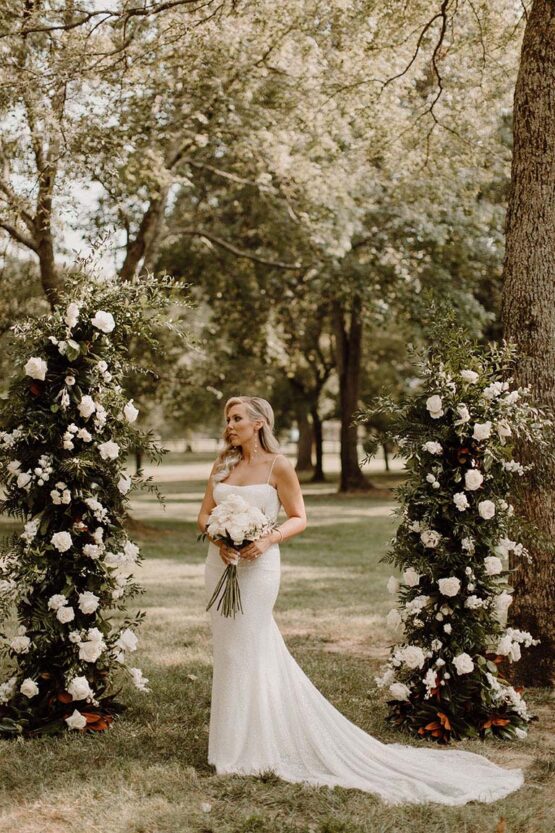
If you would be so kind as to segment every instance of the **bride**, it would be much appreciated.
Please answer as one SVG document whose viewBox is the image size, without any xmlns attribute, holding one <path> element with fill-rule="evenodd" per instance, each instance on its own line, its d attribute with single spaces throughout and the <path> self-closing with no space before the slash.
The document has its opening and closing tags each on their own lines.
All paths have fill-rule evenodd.
<svg viewBox="0 0 555 833">
<path fill-rule="evenodd" d="M 492 802 L 519 788 L 523 781 L 521 770 L 506 770 L 473 753 L 381 743 L 344 717 L 314 686 L 288 651 L 272 614 L 280 583 L 280 544 L 305 530 L 307 522 L 301 490 L 294 468 L 281 453 L 273 432 L 274 416 L 270 404 L 262 398 L 242 396 L 229 399 L 225 406 L 225 447 L 213 466 L 198 519 L 199 528 L 204 531 L 212 509 L 230 493 L 235 493 L 264 511 L 271 520 L 276 522 L 281 504 L 288 519 L 270 533 L 241 551 L 237 570 L 243 609 L 235 618 L 226 618 L 213 606 L 210 611 L 213 639 L 213 677 L 208 757 L 218 773 L 255 774 L 270 770 L 286 781 L 360 789 L 377 795 L 389 803 L 414 803 L 435 802 L 457 806 L 473 800 Z M 218 542 L 210 542 L 205 568 L 205 586 L 208 602 L 227 564 L 235 559 L 237 552 Z"/>
</svg>

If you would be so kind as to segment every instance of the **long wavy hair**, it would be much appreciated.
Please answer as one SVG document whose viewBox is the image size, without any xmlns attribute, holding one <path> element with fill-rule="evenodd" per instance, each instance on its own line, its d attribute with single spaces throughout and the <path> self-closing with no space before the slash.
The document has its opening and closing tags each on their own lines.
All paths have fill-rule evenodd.
<svg viewBox="0 0 555 833">
<path fill-rule="evenodd" d="M 247 415 L 251 421 L 262 420 L 262 425 L 258 434 L 260 446 L 269 453 L 277 453 L 281 449 L 273 432 L 274 422 L 274 412 L 269 402 L 263 398 L 247 396 L 237 396 L 229 399 L 224 405 L 224 419 L 232 406 L 242 404 L 246 406 Z M 232 446 L 229 440 L 228 429 L 226 425 L 223 436 L 226 445 L 219 454 L 216 463 L 216 469 L 212 479 L 216 482 L 226 479 L 242 458 L 242 449 Z"/>
</svg>

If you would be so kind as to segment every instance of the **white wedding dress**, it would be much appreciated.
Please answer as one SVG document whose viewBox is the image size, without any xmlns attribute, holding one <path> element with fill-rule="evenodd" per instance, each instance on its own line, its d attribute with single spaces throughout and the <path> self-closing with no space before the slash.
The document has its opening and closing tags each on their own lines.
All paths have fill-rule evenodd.
<svg viewBox="0 0 555 833">
<path fill-rule="evenodd" d="M 519 788 L 523 782 L 522 770 L 501 768 L 476 753 L 381 743 L 348 720 L 323 696 L 303 672 L 286 647 L 272 614 L 280 583 L 280 549 L 274 545 L 255 561 L 239 560 L 238 570 L 243 612 L 227 619 L 213 606 L 210 611 L 213 637 L 213 676 L 208 759 L 218 773 L 254 774 L 270 770 L 286 781 L 359 789 L 375 794 L 391 804 L 436 802 L 448 805 L 461 805 L 473 800 L 489 802 L 499 799 Z M 271 484 L 241 485 L 219 483 L 214 486 L 214 499 L 218 504 L 232 489 L 261 509 L 273 520 L 277 519 L 280 504 L 276 489 Z M 205 586 L 207 603 L 225 567 L 217 547 L 210 543 L 205 569 Z"/>
</svg>

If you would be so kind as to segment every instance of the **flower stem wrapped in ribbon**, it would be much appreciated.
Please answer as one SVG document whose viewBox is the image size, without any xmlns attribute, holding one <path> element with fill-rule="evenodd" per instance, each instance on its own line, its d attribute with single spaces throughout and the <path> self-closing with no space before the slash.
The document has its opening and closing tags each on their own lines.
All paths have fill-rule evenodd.
<svg viewBox="0 0 555 833">
<path fill-rule="evenodd" d="M 208 535 L 214 542 L 222 542 L 234 549 L 240 550 L 267 534 L 273 529 L 273 525 L 261 509 L 250 504 L 240 496 L 233 494 L 226 498 L 213 509 L 204 533 L 199 536 L 203 539 Z M 206 609 L 209 610 L 217 601 L 217 608 L 226 617 L 234 616 L 239 612 L 243 613 L 237 567 L 239 555 L 236 560 L 228 564 L 217 584 Z"/>
</svg>

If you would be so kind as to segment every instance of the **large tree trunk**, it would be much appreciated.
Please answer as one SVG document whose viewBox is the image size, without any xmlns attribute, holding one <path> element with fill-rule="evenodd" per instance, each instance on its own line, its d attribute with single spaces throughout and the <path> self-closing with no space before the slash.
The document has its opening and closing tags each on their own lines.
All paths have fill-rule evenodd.
<svg viewBox="0 0 555 833">
<path fill-rule="evenodd" d="M 340 455 L 341 461 L 340 492 L 367 489 L 371 487 L 359 468 L 358 457 L 358 426 L 352 424 L 354 414 L 359 405 L 363 324 L 360 299 L 354 297 L 348 315 L 338 302 L 334 307 L 335 347 L 339 380 L 340 416 L 341 421 L 340 436 Z"/>
<path fill-rule="evenodd" d="M 525 31 L 514 103 L 514 142 L 511 189 L 507 219 L 503 306 L 504 334 L 518 344 L 519 356 L 514 375 L 517 385 L 529 385 L 538 404 L 553 410 L 555 403 L 555 4 L 546 0 L 534 0 Z M 519 628 L 529 631 L 542 642 L 524 653 L 523 658 L 515 667 L 516 681 L 530 685 L 549 685 L 552 679 L 555 642 L 555 584 L 552 553 L 531 543 L 531 563 L 515 559 L 512 565 L 515 569 L 512 580 L 515 590 L 510 621 Z M 543 488 L 534 485 L 517 498 L 518 509 L 526 519 L 536 524 L 551 540 L 555 539 L 555 487 Z M 533 446 L 523 445 L 518 449 L 520 461 L 545 469 L 546 462 Z M 555 484 L 555 471 L 551 471 L 551 484 Z"/>
<path fill-rule="evenodd" d="M 317 403 L 311 407 L 311 413 L 313 429 L 316 461 L 313 475 L 311 479 L 312 482 L 325 482 L 325 476 L 323 468 L 323 424 L 318 411 Z"/>
<path fill-rule="evenodd" d="M 312 471 L 313 466 L 312 461 L 312 455 L 313 433 L 312 426 L 308 417 L 308 410 L 305 403 L 298 402 L 295 408 L 299 432 L 297 451 L 296 471 Z"/>
</svg>

